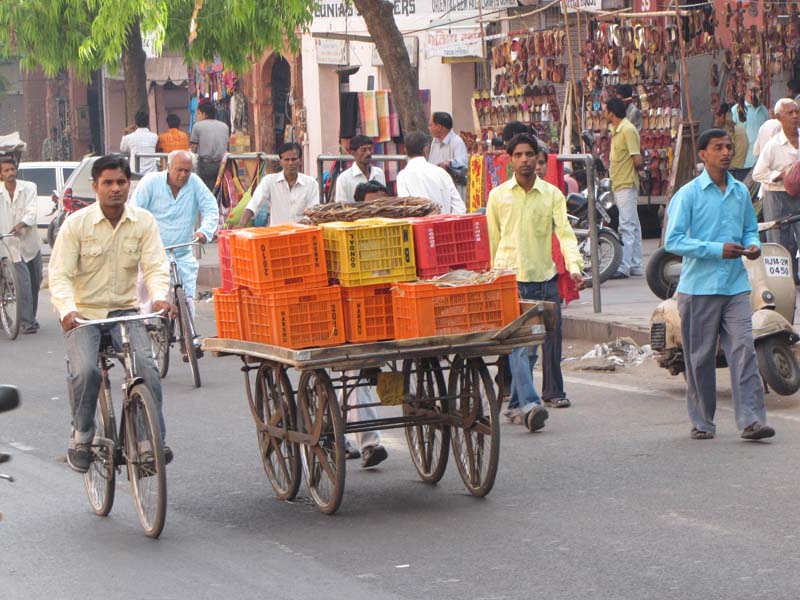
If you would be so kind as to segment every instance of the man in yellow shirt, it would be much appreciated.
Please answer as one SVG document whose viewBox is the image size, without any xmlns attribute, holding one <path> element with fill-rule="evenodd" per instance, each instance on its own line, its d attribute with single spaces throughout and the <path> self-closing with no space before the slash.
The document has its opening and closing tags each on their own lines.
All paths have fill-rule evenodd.
<svg viewBox="0 0 800 600">
<path fill-rule="evenodd" d="M 79 327 L 78 319 L 102 319 L 138 313 L 136 290 L 137 274 L 140 268 L 155 310 L 175 313 L 175 307 L 167 301 L 170 279 L 167 260 L 155 219 L 146 211 L 127 204 L 131 172 L 127 160 L 114 156 L 103 156 L 92 165 L 92 185 L 97 197 L 96 203 L 73 214 L 64 223 L 56 240 L 49 264 L 49 282 L 52 302 L 59 314 L 67 351 L 68 384 L 73 413 L 73 432 L 67 455 L 69 466 L 79 472 L 87 472 L 91 460 L 90 447 L 94 434 L 94 420 L 101 377 L 97 364 L 102 329 L 96 325 Z M 157 403 L 162 430 L 165 431 L 161 407 L 161 383 L 152 354 L 149 337 L 142 321 L 129 323 L 128 330 L 134 351 L 136 372 L 143 377 Z M 111 332 L 115 345 L 120 345 L 119 326 L 113 326 Z M 173 453 L 166 445 L 164 449 L 166 462 L 171 461 Z"/>
<path fill-rule="evenodd" d="M 619 98 L 611 98 L 606 105 L 606 114 L 611 126 L 610 176 L 616 205 L 619 211 L 619 231 L 623 244 L 623 258 L 613 278 L 626 278 L 632 275 L 639 276 L 643 275 L 642 252 L 642 235 L 638 212 L 638 194 L 639 182 L 636 169 L 641 168 L 644 163 L 640 148 L 640 138 L 636 127 L 627 120 L 625 103 Z"/>
<path fill-rule="evenodd" d="M 556 303 L 557 315 L 554 331 L 548 332 L 544 343 L 542 396 L 546 404 L 555 407 L 567 407 L 571 404 L 564 391 L 561 369 L 561 301 L 557 285 L 557 270 L 552 257 L 552 234 L 557 236 L 571 278 L 580 287 L 583 282 L 581 274 L 583 266 L 576 239 L 568 220 L 564 195 L 558 188 L 537 177 L 535 173 L 536 159 L 540 151 L 536 138 L 527 133 L 520 133 L 512 138 L 507 145 L 514 176 L 490 192 L 486 210 L 493 267 L 516 272 L 520 297 L 525 299 L 550 301 Z M 521 348 L 512 352 L 509 359 L 512 376 L 511 397 L 506 415 L 514 422 L 523 421 L 532 432 L 543 428 L 548 414 L 534 388 L 531 367 L 536 358 L 536 349 Z"/>
</svg>

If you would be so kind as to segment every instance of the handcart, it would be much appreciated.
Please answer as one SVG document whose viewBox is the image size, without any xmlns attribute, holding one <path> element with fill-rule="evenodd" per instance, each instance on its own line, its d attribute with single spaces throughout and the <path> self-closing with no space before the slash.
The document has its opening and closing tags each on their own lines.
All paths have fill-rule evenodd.
<svg viewBox="0 0 800 600">
<path fill-rule="evenodd" d="M 554 322 L 556 308 L 551 303 L 521 301 L 521 316 L 499 330 L 298 350 L 232 339 L 206 338 L 203 348 L 217 356 L 238 355 L 242 359 L 247 399 L 255 422 L 262 463 L 278 498 L 289 501 L 297 495 L 302 472 L 315 505 L 324 513 L 333 514 L 340 506 L 345 486 L 345 433 L 404 428 L 412 460 L 422 480 L 433 484 L 443 478 L 451 446 L 458 471 L 468 491 L 475 496 L 486 496 L 494 485 L 499 460 L 499 400 L 485 358 L 508 355 L 514 348 L 540 345 Z M 402 408 L 402 415 L 349 423 L 347 413 L 355 408 L 342 399 L 357 387 L 377 384 L 381 398 L 394 396 Z M 299 381 L 295 390 L 287 370 L 299 371 Z M 251 387 L 250 371 L 255 371 L 255 384 Z"/>
</svg>

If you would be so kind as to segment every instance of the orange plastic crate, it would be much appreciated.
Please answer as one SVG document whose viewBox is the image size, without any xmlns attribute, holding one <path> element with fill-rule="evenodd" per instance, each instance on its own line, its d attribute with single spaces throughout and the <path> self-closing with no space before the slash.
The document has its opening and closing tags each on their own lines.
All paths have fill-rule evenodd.
<svg viewBox="0 0 800 600">
<path fill-rule="evenodd" d="M 359 343 L 393 339 L 394 335 L 391 284 L 380 284 L 371 286 L 349 287 L 342 287 L 342 294 L 344 313 L 346 342 Z"/>
<path fill-rule="evenodd" d="M 214 306 L 217 329 L 217 336 L 221 338 L 233 339 L 244 340 L 244 324 L 240 301 L 241 293 L 237 288 L 228 293 L 223 288 L 215 288 L 213 292 Z"/>
<path fill-rule="evenodd" d="M 486 216 L 481 214 L 447 214 L 409 219 L 413 227 L 417 273 L 420 278 L 429 278 L 458 269 L 463 269 L 480 272 L 491 269 L 491 259 Z"/>
<path fill-rule="evenodd" d="M 296 224 L 285 224 L 272 227 L 241 229 L 230 237 L 233 271 L 233 280 L 235 285 L 245 287 L 258 294 L 274 290 L 291 289 L 306 289 L 328 286 L 328 276 L 321 228 Z"/>
<path fill-rule="evenodd" d="M 227 293 L 232 291 L 234 287 L 231 252 L 230 247 L 230 237 L 234 230 L 223 230 L 218 232 L 217 236 L 218 242 L 218 250 L 221 274 L 221 286 L 223 291 Z"/>
<path fill-rule="evenodd" d="M 505 274 L 497 277 L 493 282 L 458 286 L 438 286 L 430 282 L 398 283 L 392 289 L 395 337 L 399 339 L 477 332 L 502 328 L 519 316 L 519 309 L 516 277 L 512 274 Z"/>
<path fill-rule="evenodd" d="M 312 347 L 339 345 L 345 343 L 341 290 L 339 286 L 301 290 L 289 290 L 275 291 L 262 295 L 242 294 L 242 303 L 246 320 L 245 340 L 296 349 Z"/>
</svg>

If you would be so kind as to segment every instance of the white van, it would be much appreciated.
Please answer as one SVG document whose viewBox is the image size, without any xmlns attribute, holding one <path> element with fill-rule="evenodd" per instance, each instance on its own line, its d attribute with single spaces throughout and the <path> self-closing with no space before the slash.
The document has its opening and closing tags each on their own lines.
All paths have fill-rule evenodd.
<svg viewBox="0 0 800 600">
<path fill-rule="evenodd" d="M 37 217 L 37 225 L 41 239 L 46 241 L 46 236 L 48 224 L 56 214 L 57 202 L 64 183 L 80 162 L 60 161 L 49 162 L 44 161 L 40 162 L 20 162 L 17 172 L 17 179 L 33 182 L 37 187 L 38 198 Z"/>
</svg>

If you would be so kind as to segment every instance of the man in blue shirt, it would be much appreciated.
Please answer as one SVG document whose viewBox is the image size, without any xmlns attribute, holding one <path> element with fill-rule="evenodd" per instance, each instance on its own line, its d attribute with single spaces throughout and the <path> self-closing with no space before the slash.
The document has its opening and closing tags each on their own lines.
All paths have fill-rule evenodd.
<svg viewBox="0 0 800 600">
<path fill-rule="evenodd" d="M 716 362 L 717 340 L 721 340 L 724 353 L 730 369 L 734 414 L 744 439 L 762 439 L 774 436 L 776 432 L 767 424 L 763 393 L 754 347 L 749 296 L 750 286 L 741 256 L 754 261 L 761 253 L 756 220 L 748 189 L 728 173 L 733 154 L 733 142 L 723 129 L 709 129 L 698 138 L 698 153 L 705 166 L 704 172 L 681 188 L 669 204 L 665 246 L 667 251 L 683 257 L 683 265 L 677 290 L 686 373 L 688 413 L 693 427 L 690 434 L 692 439 L 711 439 L 715 436 L 716 382 Z"/>
<path fill-rule="evenodd" d="M 193 160 L 189 151 L 175 150 L 168 155 L 167 171 L 146 174 L 137 186 L 131 203 L 152 213 L 157 222 L 163 244 L 167 246 L 186 243 L 196 239 L 203 243 L 210 241 L 217 230 L 219 219 L 217 202 L 200 177 L 192 172 Z M 193 318 L 196 283 L 199 266 L 189 246 L 175 250 L 176 262 L 179 270 L 190 311 Z M 194 229 L 199 216 L 203 217 L 199 229 Z"/>
</svg>

